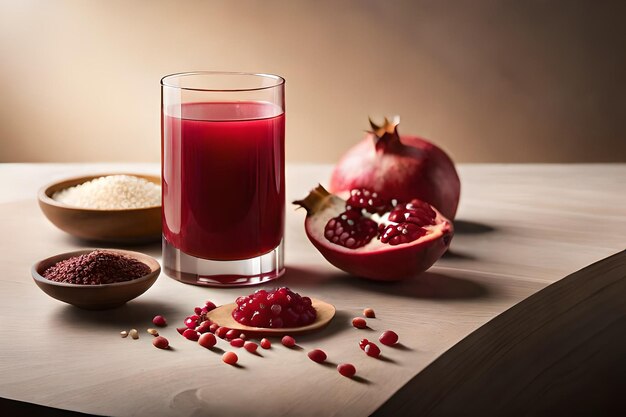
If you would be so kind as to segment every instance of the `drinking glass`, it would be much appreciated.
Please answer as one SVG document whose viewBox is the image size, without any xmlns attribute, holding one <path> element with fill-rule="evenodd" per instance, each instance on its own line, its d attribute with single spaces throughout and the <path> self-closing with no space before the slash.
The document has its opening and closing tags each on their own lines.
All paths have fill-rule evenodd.
<svg viewBox="0 0 626 417">
<path fill-rule="evenodd" d="M 212 286 L 238 286 L 258 284 L 277 278 L 284 273 L 285 175 L 284 165 L 285 131 L 284 79 L 277 75 L 221 72 L 190 72 L 168 75 L 161 80 L 162 182 L 163 267 L 166 274 L 185 283 Z"/>
</svg>

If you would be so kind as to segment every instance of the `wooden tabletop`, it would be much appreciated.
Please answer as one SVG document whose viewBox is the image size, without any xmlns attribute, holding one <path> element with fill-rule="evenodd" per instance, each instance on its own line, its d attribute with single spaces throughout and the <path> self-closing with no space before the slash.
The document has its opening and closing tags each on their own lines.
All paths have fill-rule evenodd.
<svg viewBox="0 0 626 417">
<path fill-rule="evenodd" d="M 336 305 L 338 315 L 325 330 L 296 339 L 301 349 L 288 349 L 277 343 L 257 357 L 219 341 L 219 348 L 238 351 L 240 368 L 223 364 L 220 355 L 181 338 L 175 329 L 194 308 L 208 298 L 219 304 L 231 302 L 249 289 L 213 289 L 186 285 L 162 275 L 148 292 L 118 309 L 102 312 L 84 311 L 49 298 L 33 284 L 28 268 L 42 257 L 89 246 L 62 233 L 47 221 L 36 204 L 36 190 L 52 180 L 88 173 L 119 171 L 158 173 L 158 166 L 118 164 L 1 164 L 0 169 L 0 323 L 0 398 L 101 415 L 197 416 L 264 415 L 324 416 L 329 415 L 470 415 L 475 411 L 487 416 L 510 409 L 544 411 L 577 389 L 554 389 L 556 382 L 579 377 L 579 371 L 592 363 L 615 387 L 626 386 L 614 371 L 623 372 L 626 278 L 626 165 L 461 165 L 462 197 L 451 251 L 422 277 L 393 284 L 376 283 L 353 278 L 327 264 L 308 241 L 303 230 L 304 211 L 287 209 L 286 252 L 287 274 L 276 283 Z M 303 197 L 315 184 L 329 179 L 330 166 L 294 165 L 287 167 L 287 200 Z M 395 329 L 402 343 L 398 348 L 383 347 L 382 359 L 367 358 L 357 345 L 361 338 L 375 339 L 385 329 Z M 350 362 L 356 366 L 359 379 L 342 378 L 333 367 L 316 364 L 305 355 L 312 348 L 325 349 L 330 363 Z M 167 351 L 155 349 L 146 330 L 155 314 L 164 314 L 171 324 L 162 331 L 174 349 Z M 374 308 L 378 318 L 369 320 L 370 330 L 357 330 L 349 324 L 366 307 Z M 132 328 L 140 329 L 140 340 L 121 339 L 118 332 Z M 132 248 L 160 258 L 160 244 Z M 578 407 L 598 407 L 606 398 L 590 396 L 596 402 L 577 400 Z M 574 272 L 614 254 L 611 258 L 570 276 Z M 588 347 L 592 340 L 603 341 L 598 346 Z"/>
</svg>

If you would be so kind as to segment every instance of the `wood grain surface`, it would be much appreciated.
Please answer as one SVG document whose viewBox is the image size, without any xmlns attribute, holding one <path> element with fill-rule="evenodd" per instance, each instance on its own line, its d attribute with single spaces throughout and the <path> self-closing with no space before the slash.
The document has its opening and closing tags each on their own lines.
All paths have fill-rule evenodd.
<svg viewBox="0 0 626 417">
<path fill-rule="evenodd" d="M 606 276 L 602 269 L 571 276 L 546 297 L 542 295 L 544 288 L 582 268 L 623 250 L 626 236 L 626 165 L 461 165 L 463 195 L 451 252 L 420 278 L 389 285 L 356 279 L 329 266 L 306 239 L 302 227 L 305 212 L 288 210 L 286 237 L 287 274 L 276 283 L 336 305 L 337 316 L 325 330 L 296 338 L 300 349 L 288 349 L 275 342 L 272 348 L 256 356 L 239 349 L 239 368 L 222 364 L 219 352 L 209 351 L 181 338 L 175 329 L 194 308 L 208 298 L 219 304 L 230 302 L 247 290 L 203 288 L 185 285 L 162 275 L 145 294 L 121 308 L 104 312 L 84 311 L 49 298 L 33 284 L 28 271 L 33 262 L 53 254 L 93 245 L 70 238 L 48 223 L 37 207 L 36 190 L 45 182 L 75 175 L 122 169 L 140 172 L 158 172 L 158 166 L 140 165 L 0 164 L 0 229 L 4 235 L 0 241 L 0 397 L 86 413 L 109 415 L 220 415 L 318 415 L 414 415 L 418 409 L 441 415 L 448 410 L 463 414 L 463 402 L 520 394 L 520 399 L 510 403 L 525 406 L 517 414 L 539 414 L 555 404 L 550 395 L 534 392 L 532 374 L 542 367 L 536 358 L 548 344 L 558 345 L 558 352 L 544 359 L 563 363 L 563 375 L 583 375 L 578 367 L 596 367 L 601 374 L 616 358 L 599 350 L 594 360 L 586 359 L 582 345 L 597 335 L 612 335 L 623 323 L 623 310 L 613 309 L 616 301 L 624 298 L 623 262 L 619 256 L 607 261 L 616 267 Z M 288 167 L 288 201 L 303 197 L 313 185 L 328 178 L 329 166 L 303 165 Z M 397 330 L 402 343 L 396 348 L 382 346 L 383 356 L 379 361 L 365 356 L 357 344 L 362 337 L 374 339 L 385 329 Z M 493 357 L 493 369 L 478 362 L 472 366 L 479 371 L 465 381 L 463 367 L 455 380 L 436 381 L 449 363 L 472 361 L 487 353 Z M 173 349 L 165 352 L 154 348 L 145 330 L 154 314 L 164 314 L 171 324 L 160 332 L 169 339 Z M 565 323 L 583 322 L 541 342 L 535 326 L 550 331 L 553 316 Z M 369 330 L 355 330 L 349 322 L 367 306 L 376 309 L 377 318 L 368 320 Z M 352 362 L 357 368 L 358 379 L 342 378 L 333 367 L 340 362 Z M 328 353 L 328 367 L 311 362 L 305 351 L 320 347 Z M 142 330 L 140 340 L 121 339 L 118 331 L 134 328 Z M 159 257 L 160 245 L 130 248 Z M 592 318 L 607 317 L 606 327 L 595 329 Z M 596 294 L 608 294 L 605 304 L 592 302 Z M 522 375 L 524 379 L 507 391 L 507 382 Z M 559 382 L 558 377 L 547 373 L 537 380 Z M 487 348 L 488 352 L 477 352 L 475 346 Z M 477 405 L 472 410 L 494 410 Z M 232 349 L 222 341 L 218 348 Z"/>
</svg>

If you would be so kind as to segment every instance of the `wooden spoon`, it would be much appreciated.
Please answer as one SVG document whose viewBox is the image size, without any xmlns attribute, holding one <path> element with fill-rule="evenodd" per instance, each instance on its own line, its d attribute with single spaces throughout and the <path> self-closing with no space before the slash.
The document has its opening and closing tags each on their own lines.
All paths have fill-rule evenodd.
<svg viewBox="0 0 626 417">
<path fill-rule="evenodd" d="M 232 316 L 232 312 L 237 306 L 236 302 L 220 306 L 206 314 L 207 318 L 221 326 L 231 329 L 240 330 L 248 336 L 271 336 L 276 337 L 286 335 L 302 334 L 312 332 L 323 328 L 328 325 L 334 316 L 336 311 L 334 306 L 320 300 L 315 299 L 311 299 L 312 305 L 316 310 L 317 316 L 314 322 L 306 326 L 287 328 L 266 328 L 247 326 L 236 321 Z"/>
</svg>

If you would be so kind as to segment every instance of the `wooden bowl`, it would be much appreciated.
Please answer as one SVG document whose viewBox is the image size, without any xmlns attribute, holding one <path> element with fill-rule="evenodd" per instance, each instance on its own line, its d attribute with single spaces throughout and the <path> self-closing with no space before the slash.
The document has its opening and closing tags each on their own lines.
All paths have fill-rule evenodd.
<svg viewBox="0 0 626 417">
<path fill-rule="evenodd" d="M 150 288 L 157 279 L 161 270 L 159 263 L 152 257 L 138 252 L 113 249 L 104 249 L 110 252 L 114 252 L 134 258 L 150 266 L 151 272 L 144 276 L 133 280 L 118 283 L 95 285 L 86 285 L 63 283 L 49 280 L 43 277 L 44 270 L 63 260 L 91 252 L 91 249 L 65 253 L 50 257 L 40 261 L 33 265 L 31 269 L 31 274 L 38 287 L 47 294 L 56 299 L 83 309 L 94 310 L 103 310 L 120 306 L 140 295 Z"/>
<path fill-rule="evenodd" d="M 161 235 L 161 205 L 144 208 L 132 209 L 89 209 L 72 206 L 53 200 L 52 195 L 57 191 L 83 183 L 99 177 L 118 174 L 99 174 L 68 179 L 50 184 L 41 188 L 38 193 L 39 205 L 45 216 L 58 228 L 74 236 L 85 240 L 116 243 L 143 243 L 160 239 Z M 120 174 L 136 176 L 161 185 L 160 177 L 156 176 L 136 174 Z"/>
</svg>

